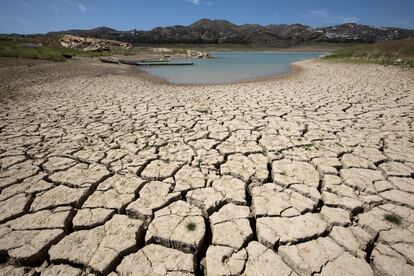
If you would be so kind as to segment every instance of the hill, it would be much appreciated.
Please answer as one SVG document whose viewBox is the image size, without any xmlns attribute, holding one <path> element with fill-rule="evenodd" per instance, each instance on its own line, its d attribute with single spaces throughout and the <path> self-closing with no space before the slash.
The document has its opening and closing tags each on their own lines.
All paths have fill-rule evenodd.
<svg viewBox="0 0 414 276">
<path fill-rule="evenodd" d="M 202 19 L 187 26 L 178 25 L 166 27 L 158 27 L 148 31 L 128 30 L 130 31 L 120 31 L 105 27 L 100 27 L 89 30 L 71 30 L 56 32 L 50 32 L 45 36 L 59 36 L 65 34 L 69 34 L 104 39 L 112 39 L 130 43 L 134 45 L 157 44 L 177 44 L 181 43 L 190 44 L 254 44 L 281 47 L 287 47 L 300 45 L 304 45 L 316 42 L 350 42 L 369 43 L 390 40 L 401 39 L 414 36 L 414 30 L 403 29 L 392 27 L 380 27 L 351 23 L 344 24 L 333 26 L 315 28 L 300 24 L 288 24 L 262 26 L 257 24 L 251 24 L 237 25 L 225 20 L 218 20 Z"/>
</svg>

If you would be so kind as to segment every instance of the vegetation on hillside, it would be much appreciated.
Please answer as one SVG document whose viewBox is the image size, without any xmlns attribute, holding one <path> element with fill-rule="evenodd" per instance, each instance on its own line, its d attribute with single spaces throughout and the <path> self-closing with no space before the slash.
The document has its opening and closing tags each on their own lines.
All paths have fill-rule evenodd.
<svg viewBox="0 0 414 276">
<path fill-rule="evenodd" d="M 403 40 L 388 41 L 344 49 L 335 52 L 331 55 L 324 57 L 325 60 L 341 61 L 357 63 L 374 63 L 386 65 L 395 65 L 409 67 L 414 67 L 414 38 L 401 39 Z"/>
</svg>

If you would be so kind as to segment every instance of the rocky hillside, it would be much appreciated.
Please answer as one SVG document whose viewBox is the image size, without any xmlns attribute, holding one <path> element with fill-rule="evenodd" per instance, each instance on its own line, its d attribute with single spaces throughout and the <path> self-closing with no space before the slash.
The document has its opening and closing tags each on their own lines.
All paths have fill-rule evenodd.
<svg viewBox="0 0 414 276">
<path fill-rule="evenodd" d="M 375 42 L 389 40 L 400 39 L 414 36 L 414 30 L 410 30 L 391 27 L 379 27 L 350 23 L 334 26 L 314 28 L 309 26 L 299 24 L 285 25 L 287 24 L 262 26 L 255 24 L 251 24 L 237 25 L 225 20 L 218 20 L 202 19 L 188 26 L 179 25 L 167 27 L 158 27 L 148 31 L 139 31 L 135 30 L 127 31 L 118 31 L 110 28 L 102 27 L 89 30 L 72 30 L 61 32 L 48 33 L 48 35 L 57 35 L 68 34 L 98 38 L 103 39 L 113 39 L 130 43 L 134 45 L 147 44 L 197 43 L 225 43 L 248 44 L 258 44 L 274 46 L 291 46 L 316 42 Z"/>
</svg>

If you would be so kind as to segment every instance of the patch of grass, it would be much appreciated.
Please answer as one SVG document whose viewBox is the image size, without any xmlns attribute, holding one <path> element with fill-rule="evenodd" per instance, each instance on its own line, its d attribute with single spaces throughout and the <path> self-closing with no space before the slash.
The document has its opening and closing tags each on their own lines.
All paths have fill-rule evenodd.
<svg viewBox="0 0 414 276">
<path fill-rule="evenodd" d="M 303 145 L 302 148 L 307 151 L 312 150 L 310 149 L 314 146 L 312 145 Z"/>
<path fill-rule="evenodd" d="M 324 60 L 357 63 L 373 63 L 387 65 L 396 65 L 406 67 L 414 67 L 414 38 L 409 38 L 405 39 L 375 43 L 368 45 L 359 46 L 346 49 L 340 50 L 322 58 Z"/>
<path fill-rule="evenodd" d="M 401 217 L 393 214 L 385 214 L 384 217 L 385 220 L 392 223 L 397 225 L 401 225 L 403 220 Z"/>
<path fill-rule="evenodd" d="M 203 159 L 201 158 L 199 158 L 195 161 L 197 162 L 197 166 L 200 168 L 203 162 Z"/>
<path fill-rule="evenodd" d="M 186 226 L 187 230 L 193 232 L 191 231 L 195 231 L 197 226 L 196 225 L 194 222 L 189 222 Z"/>
</svg>

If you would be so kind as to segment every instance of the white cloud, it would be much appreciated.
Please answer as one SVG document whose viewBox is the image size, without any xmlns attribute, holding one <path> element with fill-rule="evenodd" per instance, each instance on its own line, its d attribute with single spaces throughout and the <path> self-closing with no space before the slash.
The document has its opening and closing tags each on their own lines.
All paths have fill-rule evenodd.
<svg viewBox="0 0 414 276">
<path fill-rule="evenodd" d="M 62 2 L 71 6 L 76 7 L 83 13 L 86 13 L 84 12 L 89 11 L 86 6 L 80 3 L 70 0 L 62 0 Z"/>
<path fill-rule="evenodd" d="M 340 16 L 342 15 L 336 16 L 332 15 L 326 10 L 311 10 L 308 12 L 311 17 L 318 18 L 328 23 L 354 23 L 359 21 L 359 18 L 355 16 Z"/>
<path fill-rule="evenodd" d="M 78 3 L 77 5 L 81 12 L 84 13 L 85 13 L 87 8 L 86 7 L 85 5 Z"/>
<path fill-rule="evenodd" d="M 21 5 L 26 8 L 31 8 L 32 6 L 30 3 L 26 2 L 22 2 Z"/>
<path fill-rule="evenodd" d="M 187 2 L 189 2 L 195 5 L 208 5 L 208 6 L 212 5 L 212 1 L 195 0 L 194 0 L 187 0 Z"/>
</svg>

